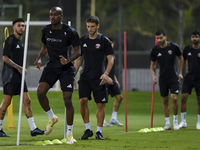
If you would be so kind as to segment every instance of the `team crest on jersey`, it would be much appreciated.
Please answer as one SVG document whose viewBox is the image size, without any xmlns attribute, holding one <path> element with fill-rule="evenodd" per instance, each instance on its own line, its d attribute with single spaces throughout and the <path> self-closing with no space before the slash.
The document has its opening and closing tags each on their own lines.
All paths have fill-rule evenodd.
<svg viewBox="0 0 200 150">
<path fill-rule="evenodd" d="M 168 53 L 170 56 L 172 54 L 172 50 L 169 50 Z"/>
<path fill-rule="evenodd" d="M 100 49 L 101 45 L 99 44 L 97 44 L 95 45 L 96 49 Z"/>
<path fill-rule="evenodd" d="M 64 32 L 64 36 L 68 35 L 66 34 L 68 33 Z"/>
<path fill-rule="evenodd" d="M 200 53 L 198 53 L 198 57 L 200 57 Z"/>
</svg>

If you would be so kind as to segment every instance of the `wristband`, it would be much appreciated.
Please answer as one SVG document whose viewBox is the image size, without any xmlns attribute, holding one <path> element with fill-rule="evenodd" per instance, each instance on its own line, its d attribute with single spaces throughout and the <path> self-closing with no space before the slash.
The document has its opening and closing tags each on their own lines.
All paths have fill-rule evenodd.
<svg viewBox="0 0 200 150">
<path fill-rule="evenodd" d="M 39 58 L 38 63 L 42 63 L 41 58 L 40 60 Z"/>
</svg>

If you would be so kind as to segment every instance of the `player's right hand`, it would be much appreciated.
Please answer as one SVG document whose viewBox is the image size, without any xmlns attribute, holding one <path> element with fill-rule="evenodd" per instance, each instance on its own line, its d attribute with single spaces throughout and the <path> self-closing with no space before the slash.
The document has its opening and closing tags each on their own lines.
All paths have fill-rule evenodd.
<svg viewBox="0 0 200 150">
<path fill-rule="evenodd" d="M 39 63 L 37 59 L 34 63 L 35 68 L 38 68 L 40 70 L 42 63 L 40 61 Z"/>
<path fill-rule="evenodd" d="M 101 75 L 100 79 L 101 79 L 100 85 L 104 85 L 107 81 L 108 76 L 104 73 L 105 74 Z"/>
<path fill-rule="evenodd" d="M 23 68 L 21 67 L 17 67 L 17 69 L 22 75 Z M 27 70 L 25 70 L 25 76 L 27 74 Z"/>
<path fill-rule="evenodd" d="M 157 84 L 157 77 L 155 75 L 153 78 L 153 84 Z"/>
<path fill-rule="evenodd" d="M 182 74 L 179 74 L 179 80 L 180 86 L 182 84 L 183 76 Z"/>
</svg>

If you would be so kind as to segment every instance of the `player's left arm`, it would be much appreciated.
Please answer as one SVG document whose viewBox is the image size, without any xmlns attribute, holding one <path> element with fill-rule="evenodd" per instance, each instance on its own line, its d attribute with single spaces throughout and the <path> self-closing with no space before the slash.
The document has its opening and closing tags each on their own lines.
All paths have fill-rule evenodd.
<svg viewBox="0 0 200 150">
<path fill-rule="evenodd" d="M 111 82 L 110 79 L 112 79 L 108 77 L 109 74 L 112 68 L 114 61 L 113 54 L 109 54 L 111 55 L 107 55 L 108 64 L 107 65 L 106 70 L 102 76 L 99 78 L 102 79 L 100 83 L 100 85 L 104 85 L 108 79 L 110 83 Z"/>
<path fill-rule="evenodd" d="M 183 78 L 183 74 L 182 74 L 184 66 L 184 60 L 182 55 L 180 55 L 179 57 L 178 55 L 179 63 L 179 78 L 180 84 Z"/>
<path fill-rule="evenodd" d="M 176 45 L 174 51 L 175 49 L 175 53 L 179 60 L 179 74 L 178 74 L 180 85 L 183 78 L 182 72 L 183 72 L 184 63 L 184 59 L 180 49 L 178 45 Z"/>
<path fill-rule="evenodd" d="M 76 59 L 80 56 L 80 46 L 76 46 L 75 48 L 74 46 L 74 51 L 75 51 L 70 57 L 66 59 L 64 56 L 60 55 L 59 58 L 60 56 L 60 61 L 62 65 L 65 65 L 72 61 Z"/>
<path fill-rule="evenodd" d="M 67 58 L 63 57 L 65 56 L 60 55 L 59 58 L 60 56 L 60 61 L 62 65 L 65 65 L 78 58 L 81 54 L 80 43 L 80 39 L 78 34 L 75 29 L 71 28 L 70 33 L 69 31 L 70 36 L 70 40 L 71 44 L 73 47 L 75 52 L 69 57 Z"/>
</svg>

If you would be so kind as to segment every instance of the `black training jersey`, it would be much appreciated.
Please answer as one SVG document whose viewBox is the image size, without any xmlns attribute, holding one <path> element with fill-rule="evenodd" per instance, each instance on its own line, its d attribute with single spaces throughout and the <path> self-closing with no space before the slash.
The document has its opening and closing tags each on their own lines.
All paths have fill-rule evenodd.
<svg viewBox="0 0 200 150">
<path fill-rule="evenodd" d="M 23 58 L 24 48 L 21 40 L 17 39 L 14 35 L 15 34 L 13 34 L 9 36 L 5 42 L 5 46 L 3 50 L 3 55 L 5 55 L 9 57 L 12 61 L 20 66 L 23 66 Z M 4 62 L 2 73 L 2 78 L 3 84 L 7 83 L 8 82 L 21 82 L 22 74 L 18 72 L 18 70 L 8 65 Z"/>
<path fill-rule="evenodd" d="M 49 58 L 48 62 L 47 60 L 47 65 L 55 68 L 59 68 L 63 66 L 60 62 L 60 55 L 64 56 L 66 59 L 71 56 L 71 51 L 69 47 L 72 45 L 74 47 L 76 47 L 80 45 L 80 41 L 79 36 L 75 29 L 70 26 L 63 24 L 61 29 L 58 30 L 52 29 L 52 24 L 45 26 L 42 31 L 42 42 L 47 45 L 47 50 Z M 71 65 L 73 64 L 71 63 L 70 63 Z"/>
<path fill-rule="evenodd" d="M 90 40 L 89 35 L 86 35 L 81 38 L 81 54 L 83 58 L 83 62 L 82 66 L 83 68 L 81 72 L 81 79 L 92 80 L 100 79 L 100 76 L 105 72 L 106 66 L 106 56 L 109 55 L 113 55 L 114 53 L 110 42 L 108 38 L 103 35 L 99 33 L 96 39 L 91 39 Z"/>
<path fill-rule="evenodd" d="M 185 47 L 183 51 L 183 54 L 184 60 L 188 60 L 188 69 L 186 75 L 188 77 L 192 80 L 200 80 L 200 48 L 196 49 L 193 48 L 192 45 L 189 45 Z"/>
<path fill-rule="evenodd" d="M 160 66 L 160 79 L 167 79 L 176 76 L 178 76 L 177 71 L 177 67 L 175 61 L 176 63 L 176 56 L 181 56 L 182 54 L 179 48 L 176 44 L 171 42 L 167 42 L 167 47 L 163 48 L 160 47 L 160 45 L 155 46 L 151 51 L 150 56 L 150 60 L 154 62 L 157 60 Z"/>
</svg>

